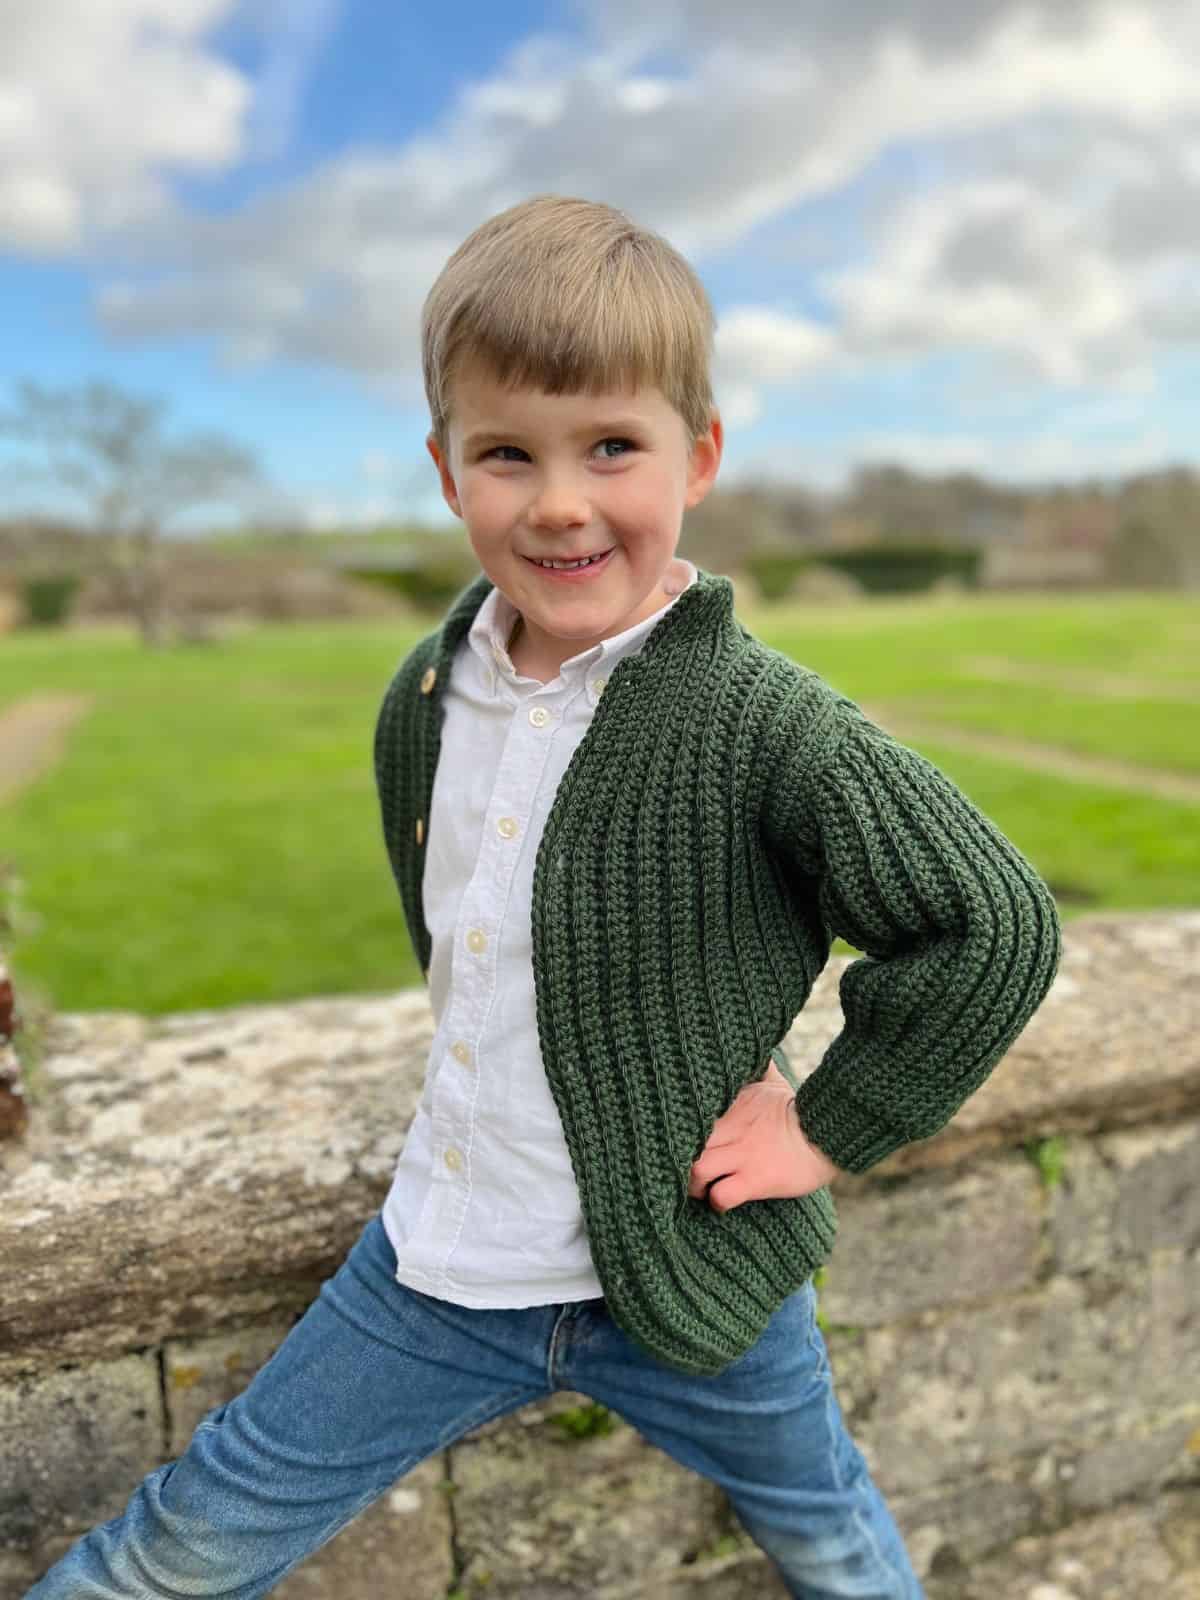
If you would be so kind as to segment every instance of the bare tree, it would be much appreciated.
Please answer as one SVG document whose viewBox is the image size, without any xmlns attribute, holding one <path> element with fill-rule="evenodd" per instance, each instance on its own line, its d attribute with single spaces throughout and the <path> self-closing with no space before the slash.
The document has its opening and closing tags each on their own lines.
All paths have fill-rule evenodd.
<svg viewBox="0 0 1200 1600">
<path fill-rule="evenodd" d="M 137 396 L 104 381 L 57 388 L 26 380 L 17 385 L 15 406 L 0 415 L 0 432 L 28 447 L 30 454 L 16 463 L 21 475 L 64 488 L 80 502 L 92 530 L 104 540 L 108 559 L 147 645 L 162 644 L 165 635 L 166 599 L 160 536 L 169 519 L 188 509 L 231 502 L 259 485 L 258 467 L 251 453 L 221 434 L 209 431 L 171 440 L 163 432 L 165 405 L 160 399 Z"/>
</svg>

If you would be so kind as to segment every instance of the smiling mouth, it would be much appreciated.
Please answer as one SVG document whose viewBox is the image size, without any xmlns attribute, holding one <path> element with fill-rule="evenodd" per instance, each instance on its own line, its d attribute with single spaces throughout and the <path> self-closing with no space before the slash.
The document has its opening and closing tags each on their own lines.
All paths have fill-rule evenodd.
<svg viewBox="0 0 1200 1600">
<path fill-rule="evenodd" d="M 532 564 L 552 570 L 577 570 L 600 562 L 611 553 L 611 549 L 595 553 L 589 556 L 567 560 L 546 559 L 525 557 Z"/>
</svg>

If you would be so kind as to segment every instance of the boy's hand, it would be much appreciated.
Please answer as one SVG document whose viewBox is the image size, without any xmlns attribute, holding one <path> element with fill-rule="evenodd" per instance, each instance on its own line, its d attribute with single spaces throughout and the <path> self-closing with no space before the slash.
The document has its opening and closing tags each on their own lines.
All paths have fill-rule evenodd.
<svg viewBox="0 0 1200 1600">
<path fill-rule="evenodd" d="M 796 1197 L 812 1193 L 843 1170 L 806 1138 L 799 1121 L 793 1091 L 777 1070 L 744 1087 L 726 1113 L 715 1122 L 704 1151 L 692 1165 L 688 1193 L 692 1198 L 706 1198 L 713 1209 L 723 1212 L 755 1199 Z"/>
</svg>

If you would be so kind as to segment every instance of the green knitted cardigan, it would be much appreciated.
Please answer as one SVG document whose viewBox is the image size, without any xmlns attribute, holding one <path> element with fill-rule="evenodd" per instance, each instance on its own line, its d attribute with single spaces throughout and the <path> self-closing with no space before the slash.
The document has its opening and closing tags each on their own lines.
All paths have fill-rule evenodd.
<svg viewBox="0 0 1200 1600">
<path fill-rule="evenodd" d="M 536 854 L 531 929 L 536 1016 L 543 1064 L 562 1121 L 595 1267 L 613 1318 L 644 1350 L 685 1373 L 714 1375 L 754 1344 L 776 1309 L 831 1255 L 837 1223 L 828 1187 L 800 1197 L 751 1201 L 722 1213 L 687 1193 L 691 1165 L 741 1088 L 762 1075 L 826 963 L 835 933 L 861 951 L 839 983 L 844 1026 L 795 1095 L 804 1133 L 843 1169 L 860 1174 L 904 1144 L 934 1135 L 993 1070 L 1047 992 L 1059 962 L 1061 931 L 1051 892 L 1015 846 L 929 761 L 891 737 L 819 676 L 758 640 L 735 618 L 730 580 L 700 570 L 632 655 L 618 662 L 556 793 Z M 410 936 L 426 977 L 432 947 L 420 895 L 446 688 L 454 654 L 491 585 L 482 573 L 456 598 L 440 628 L 417 644 L 396 670 L 380 708 L 373 749 L 384 836 Z"/>
</svg>

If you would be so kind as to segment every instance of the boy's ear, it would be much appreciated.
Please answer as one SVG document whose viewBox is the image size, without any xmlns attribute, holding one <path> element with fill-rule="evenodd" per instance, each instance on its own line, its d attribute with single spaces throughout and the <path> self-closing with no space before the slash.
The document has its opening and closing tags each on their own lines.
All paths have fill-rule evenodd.
<svg viewBox="0 0 1200 1600">
<path fill-rule="evenodd" d="M 716 478 L 723 454 L 723 425 L 718 411 L 714 409 L 707 429 L 696 440 L 692 446 L 688 470 L 688 482 L 685 504 L 686 508 L 692 508 L 705 498 Z"/>
<path fill-rule="evenodd" d="M 432 430 L 427 436 L 426 446 L 438 470 L 443 497 L 454 514 L 461 518 L 462 512 L 457 490 L 446 455 L 438 443 Z"/>
</svg>

